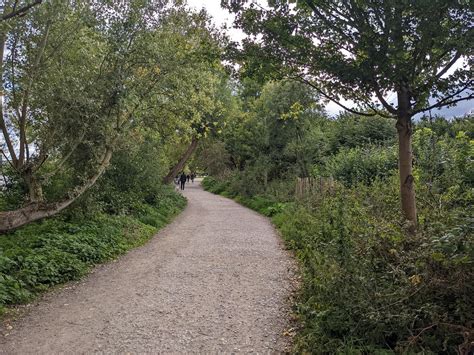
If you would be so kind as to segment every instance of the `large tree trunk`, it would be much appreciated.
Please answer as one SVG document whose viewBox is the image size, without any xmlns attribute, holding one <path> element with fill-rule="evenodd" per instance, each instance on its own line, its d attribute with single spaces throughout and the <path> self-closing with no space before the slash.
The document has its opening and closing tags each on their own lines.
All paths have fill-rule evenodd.
<svg viewBox="0 0 474 355">
<path fill-rule="evenodd" d="M 30 203 L 38 203 L 43 201 L 43 194 L 42 187 L 40 183 L 37 178 L 31 170 L 32 169 L 28 169 L 25 173 L 23 177 L 23 179 L 25 182 L 28 188 L 28 199 Z"/>
<path fill-rule="evenodd" d="M 412 174 L 412 165 L 413 161 L 412 146 L 412 128 L 411 117 L 408 115 L 399 115 L 396 126 L 397 127 L 399 143 L 399 168 L 400 184 L 401 206 L 403 214 L 410 224 L 409 229 L 410 232 L 415 232 L 417 223 L 417 217 L 415 193 L 414 178 Z"/>
<path fill-rule="evenodd" d="M 27 224 L 47 217 L 50 217 L 62 211 L 70 205 L 87 190 L 94 185 L 98 178 L 103 174 L 110 162 L 113 152 L 112 148 L 108 148 L 104 154 L 98 165 L 96 173 L 92 176 L 82 185 L 77 187 L 69 194 L 68 198 L 62 201 L 53 203 L 47 203 L 39 201 L 33 201 L 24 207 L 17 210 L 11 211 L 0 212 L 0 233 L 4 233 L 10 231 Z"/>
<path fill-rule="evenodd" d="M 186 163 L 193 153 L 197 147 L 198 141 L 196 137 L 193 137 L 191 142 L 189 146 L 183 155 L 178 162 L 163 179 L 163 183 L 166 184 L 170 184 L 173 180 L 176 175 L 183 169 Z"/>
</svg>

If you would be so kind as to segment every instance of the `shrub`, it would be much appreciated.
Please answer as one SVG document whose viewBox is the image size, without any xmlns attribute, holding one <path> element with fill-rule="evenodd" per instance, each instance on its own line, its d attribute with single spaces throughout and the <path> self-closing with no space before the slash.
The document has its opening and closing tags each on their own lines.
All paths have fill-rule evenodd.
<svg viewBox="0 0 474 355">
<path fill-rule="evenodd" d="M 384 147 L 370 146 L 365 148 L 343 148 L 335 155 L 328 158 L 323 166 L 316 166 L 314 172 L 315 175 L 331 176 L 349 186 L 359 183 L 371 184 L 376 178 L 384 178 L 392 175 L 397 166 L 397 156 L 396 147 Z"/>
<path fill-rule="evenodd" d="M 420 351 L 453 354 L 460 348 L 470 345 L 472 335 L 470 322 L 474 317 L 473 291 L 474 223 L 463 208 L 453 209 L 444 205 L 439 208 L 431 208 L 434 196 L 423 189 L 418 192 L 419 199 L 425 203 L 419 205 L 420 225 L 416 237 L 408 237 L 404 230 L 403 219 L 396 204 L 398 197 L 398 177 L 394 175 L 372 180 L 370 186 L 357 182 L 350 186 L 336 185 L 332 191 L 297 201 L 282 203 L 270 195 L 237 196 L 235 200 L 272 218 L 286 242 L 301 262 L 303 277 L 302 289 L 296 307 L 302 326 L 296 339 L 296 353 L 387 353 L 394 352 L 415 353 Z"/>
<path fill-rule="evenodd" d="M 186 202 L 182 196 L 165 187 L 160 192 L 153 206 L 140 201 L 133 204 L 133 214 L 128 216 L 115 216 L 99 214 L 88 220 L 78 219 L 69 222 L 60 217 L 28 225 L 12 233 L 0 237 L 0 313 L 5 305 L 21 303 L 31 300 L 35 295 L 51 286 L 76 279 L 87 273 L 91 266 L 114 258 L 130 249 L 146 242 L 158 229 L 166 224 L 185 206 Z"/>
</svg>

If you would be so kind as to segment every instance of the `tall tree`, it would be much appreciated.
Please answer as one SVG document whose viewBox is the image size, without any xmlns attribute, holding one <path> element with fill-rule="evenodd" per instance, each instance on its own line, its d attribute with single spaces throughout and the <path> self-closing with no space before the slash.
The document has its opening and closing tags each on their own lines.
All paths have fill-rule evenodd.
<svg viewBox="0 0 474 355">
<path fill-rule="evenodd" d="M 1 72 L 3 93 L 0 120 L 2 136 L 2 155 L 9 164 L 14 178 L 26 189 L 25 200 L 14 210 L 0 212 L 0 233 L 33 221 L 56 214 L 68 206 L 92 186 L 105 171 L 117 146 L 136 126 L 164 123 L 175 127 L 180 113 L 170 113 L 177 107 L 193 112 L 196 99 L 179 100 L 179 96 L 194 91 L 198 69 L 209 66 L 209 49 L 197 34 L 192 41 L 183 41 L 189 32 L 185 27 L 192 19 L 184 8 L 178 6 L 170 8 L 165 0 L 144 1 L 134 0 L 119 3 L 107 1 L 84 2 L 55 0 L 29 9 L 26 15 L 0 23 Z M 45 193 L 49 185 L 63 177 L 63 189 L 50 194 Z M 182 127 L 189 127 L 193 122 L 183 121 Z M 179 22 L 169 20 L 178 17 L 176 13 L 181 13 Z M 204 37 L 205 26 L 199 33 Z"/>
<path fill-rule="evenodd" d="M 249 72 L 256 69 L 277 70 L 304 82 L 316 89 L 324 98 L 335 102 L 348 111 L 369 116 L 378 114 L 395 118 L 399 142 L 399 164 L 401 205 L 404 216 L 410 223 L 410 230 L 415 231 L 417 220 L 414 180 L 412 173 L 412 117 L 418 113 L 445 106 L 449 106 L 474 97 L 472 72 L 474 33 L 472 25 L 474 18 L 472 3 L 468 1 L 437 0 L 433 1 L 359 0 L 301 0 L 297 1 L 269 1 L 268 7 L 261 7 L 258 3 L 245 1 L 222 1 L 223 5 L 237 14 L 236 25 L 252 36 L 244 42 L 245 53 L 250 53 L 251 57 L 244 58 L 243 68 Z M 353 109 L 344 104 L 344 99 L 356 102 L 358 107 Z M 387 99 L 395 94 L 396 100 Z"/>
</svg>

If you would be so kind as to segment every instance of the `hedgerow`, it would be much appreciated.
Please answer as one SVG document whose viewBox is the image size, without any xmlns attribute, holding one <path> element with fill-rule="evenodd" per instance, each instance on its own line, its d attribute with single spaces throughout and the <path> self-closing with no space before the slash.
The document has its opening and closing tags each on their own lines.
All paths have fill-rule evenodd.
<svg viewBox="0 0 474 355">
<path fill-rule="evenodd" d="M 419 187 L 417 192 L 420 224 L 416 235 L 407 234 L 396 202 L 398 198 L 398 182 L 395 170 L 388 176 L 375 177 L 370 180 L 353 181 L 349 184 L 335 183 L 333 189 L 309 194 L 303 198 L 277 199 L 273 189 L 261 187 L 258 195 L 250 196 L 234 188 L 243 185 L 244 174 L 235 173 L 224 181 L 206 177 L 202 185 L 209 191 L 233 197 L 238 202 L 272 218 L 289 248 L 293 250 L 301 266 L 303 283 L 295 310 L 302 324 L 294 343 L 296 353 L 439 353 L 454 354 L 470 347 L 473 340 L 472 323 L 474 308 L 472 297 L 474 293 L 474 222 L 466 207 L 466 203 L 472 203 L 472 191 L 466 178 L 455 180 L 455 176 L 464 176 L 455 167 L 466 170 L 470 167 L 459 162 L 466 159 L 465 149 L 458 149 L 461 141 L 450 146 L 458 147 L 450 151 L 450 169 L 445 169 L 436 181 L 436 195 L 432 185 L 424 184 L 423 177 L 418 177 Z M 416 148 L 421 149 L 419 142 L 415 140 Z M 458 139 L 466 140 L 458 134 Z M 451 174 L 451 179 L 443 174 Z"/>
</svg>

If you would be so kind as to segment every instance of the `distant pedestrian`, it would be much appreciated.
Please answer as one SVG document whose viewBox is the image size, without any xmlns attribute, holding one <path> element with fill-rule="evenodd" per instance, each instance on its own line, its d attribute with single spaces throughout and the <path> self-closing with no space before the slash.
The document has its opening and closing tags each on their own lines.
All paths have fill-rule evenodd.
<svg viewBox="0 0 474 355">
<path fill-rule="evenodd" d="M 191 182 L 194 183 L 195 174 L 193 173 L 191 173 Z"/>
<path fill-rule="evenodd" d="M 188 174 L 186 177 L 187 179 L 188 184 L 190 180 L 190 175 Z"/>
<path fill-rule="evenodd" d="M 180 176 L 180 189 L 184 191 L 185 185 L 187 178 L 186 174 L 183 171 L 182 174 Z"/>
</svg>

